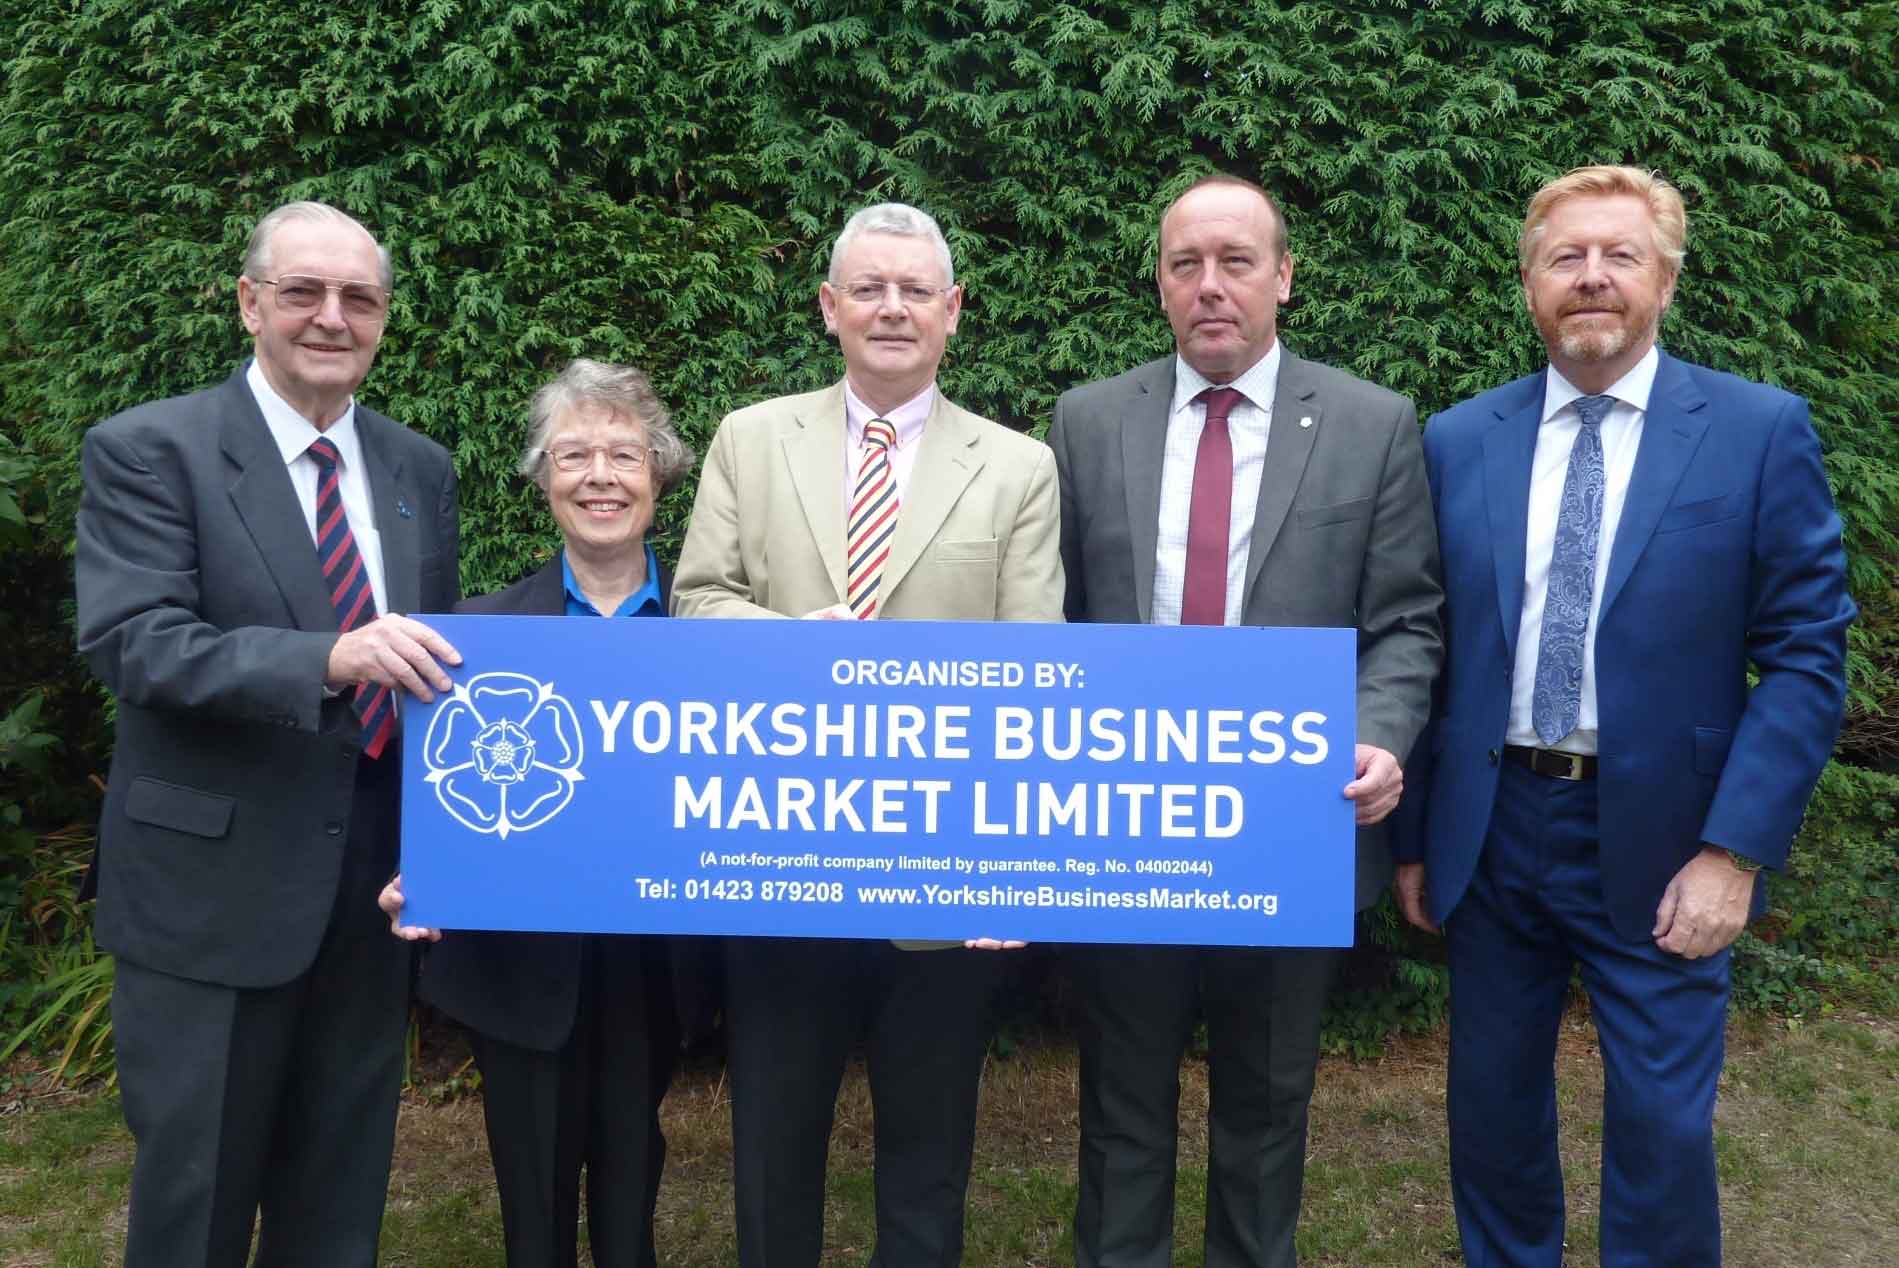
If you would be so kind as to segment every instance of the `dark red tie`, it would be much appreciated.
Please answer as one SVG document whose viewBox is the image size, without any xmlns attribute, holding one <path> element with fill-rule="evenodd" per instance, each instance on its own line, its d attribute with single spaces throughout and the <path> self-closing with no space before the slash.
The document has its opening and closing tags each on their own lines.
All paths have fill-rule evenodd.
<svg viewBox="0 0 1899 1268">
<path fill-rule="evenodd" d="M 350 527 L 341 496 L 337 447 L 326 437 L 318 437 L 306 450 L 319 466 L 319 484 L 316 502 L 316 545 L 319 562 L 336 611 L 341 633 L 348 633 L 375 620 L 377 612 L 369 574 Z M 396 714 L 392 691 L 385 685 L 362 683 L 355 689 L 354 706 L 363 726 L 364 753 L 372 759 L 380 756 L 395 728 Z"/>
<path fill-rule="evenodd" d="M 1180 625 L 1224 625 L 1226 610 L 1226 590 L 1233 476 L 1232 447 L 1227 418 L 1234 406 L 1245 398 L 1238 389 L 1216 386 L 1194 398 L 1205 403 L 1207 414 L 1197 450 L 1192 487 Z"/>
</svg>

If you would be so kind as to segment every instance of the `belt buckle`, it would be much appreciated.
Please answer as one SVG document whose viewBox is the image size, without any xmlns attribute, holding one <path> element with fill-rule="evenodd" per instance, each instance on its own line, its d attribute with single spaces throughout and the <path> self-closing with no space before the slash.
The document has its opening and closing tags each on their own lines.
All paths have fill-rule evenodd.
<svg viewBox="0 0 1899 1268">
<path fill-rule="evenodd" d="M 1553 767 L 1560 765 L 1560 769 L 1549 769 L 1545 773 L 1557 778 L 1569 781 L 1582 781 L 1585 777 L 1585 758 L 1581 755 L 1559 750 L 1543 750 L 1544 764 Z"/>
</svg>

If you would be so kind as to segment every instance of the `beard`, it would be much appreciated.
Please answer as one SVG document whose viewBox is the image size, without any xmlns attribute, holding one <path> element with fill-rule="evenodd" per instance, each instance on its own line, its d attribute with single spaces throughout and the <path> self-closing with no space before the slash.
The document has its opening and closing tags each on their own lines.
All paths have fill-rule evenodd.
<svg viewBox="0 0 1899 1268">
<path fill-rule="evenodd" d="M 1608 360 L 1620 355 L 1630 344 L 1630 329 L 1623 323 L 1605 324 L 1599 320 L 1578 328 L 1573 327 L 1559 331 L 1557 342 L 1563 356 L 1573 361 L 1588 363 Z"/>
<path fill-rule="evenodd" d="M 1646 338 L 1652 341 L 1657 330 L 1659 313 L 1652 315 L 1638 330 L 1628 309 L 1611 316 L 1592 317 L 1581 322 L 1566 322 L 1564 317 L 1558 317 L 1555 330 L 1545 333 L 1555 338 L 1549 339 L 1566 359 L 1581 363 L 1596 363 L 1616 358 L 1641 339 Z"/>
</svg>

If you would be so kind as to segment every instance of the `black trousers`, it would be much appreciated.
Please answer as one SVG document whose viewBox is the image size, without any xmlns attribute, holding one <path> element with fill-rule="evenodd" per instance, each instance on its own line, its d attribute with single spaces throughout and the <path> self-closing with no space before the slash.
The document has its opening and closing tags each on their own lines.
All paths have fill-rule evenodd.
<svg viewBox="0 0 1899 1268">
<path fill-rule="evenodd" d="M 1308 1105 L 1315 1076 L 1322 1005 L 1341 955 L 1337 950 L 1102 946 L 1073 947 L 1066 958 L 1082 1005 L 1079 1188 L 1074 1230 L 1077 1268 L 1165 1268 L 1171 1262 L 1179 1104 L 1179 1067 L 1198 1015 L 1204 1015 L 1209 1031 L 1210 1107 L 1205 1257 L 1206 1268 L 1292 1268 L 1303 1175 Z"/>
<path fill-rule="evenodd" d="M 992 1000 L 1002 967 L 1001 954 L 963 950 L 905 951 L 881 941 L 732 938 L 727 941 L 728 1060 L 732 1080 L 735 1188 L 741 1268 L 815 1268 L 822 1250 L 825 1170 L 839 1084 L 854 1041 L 864 1037 L 874 1114 L 876 1231 L 872 1268 L 952 1268 L 962 1259 L 964 1202 L 970 1168 L 980 1075 L 992 1022 Z"/>
<path fill-rule="evenodd" d="M 471 1045 L 482 1076 L 487 1132 L 500 1198 L 509 1268 L 576 1268 L 580 1174 L 585 1167 L 590 1250 L 596 1268 L 654 1268 L 653 1218 L 666 1147 L 657 1113 L 674 1068 L 679 1043 L 665 961 L 654 940 L 629 936 L 598 936 L 585 939 L 575 1026 L 566 1043 L 556 1051 L 538 1051 L 470 1031 Z"/>
<path fill-rule="evenodd" d="M 255 1264 L 260 1268 L 369 1268 L 374 1264 L 386 1195 L 403 1061 L 411 949 L 391 935 L 375 899 L 394 866 L 397 761 L 361 762 L 342 874 L 328 928 L 311 968 L 285 985 L 263 989 L 236 988 L 178 978 L 122 959 L 117 966 L 112 1008 L 124 1115 L 136 1141 L 125 1265 L 134 1268 L 237 1268 L 245 1263 L 261 1213 Z"/>
</svg>

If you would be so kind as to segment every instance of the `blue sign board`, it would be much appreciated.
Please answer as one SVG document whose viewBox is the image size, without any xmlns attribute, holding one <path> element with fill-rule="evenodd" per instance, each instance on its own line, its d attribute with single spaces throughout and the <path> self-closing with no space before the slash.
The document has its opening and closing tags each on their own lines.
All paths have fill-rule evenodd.
<svg viewBox="0 0 1899 1268">
<path fill-rule="evenodd" d="M 426 616 L 465 656 L 453 693 L 428 706 L 404 702 L 403 866 L 407 923 L 453 929 L 1262 945 L 1350 945 L 1353 932 L 1354 809 L 1340 791 L 1354 777 L 1355 635 L 1351 630 L 964 623 Z"/>
</svg>

